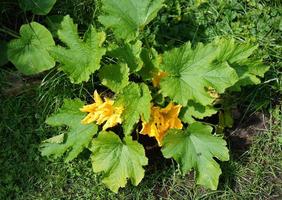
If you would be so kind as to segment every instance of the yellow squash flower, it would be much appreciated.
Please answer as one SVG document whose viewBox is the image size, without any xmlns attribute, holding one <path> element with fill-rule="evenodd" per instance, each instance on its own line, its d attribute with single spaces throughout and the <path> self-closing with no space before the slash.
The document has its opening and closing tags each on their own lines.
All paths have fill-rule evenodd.
<svg viewBox="0 0 282 200">
<path fill-rule="evenodd" d="M 207 91 L 210 96 L 215 99 L 216 99 L 220 98 L 220 94 L 213 88 L 212 87 L 208 87 Z"/>
<path fill-rule="evenodd" d="M 102 99 L 95 89 L 94 96 L 93 94 L 95 103 L 88 105 L 87 105 L 80 109 L 80 111 L 90 113 L 80 122 L 83 124 L 88 124 L 94 122 L 95 122 L 99 125 L 105 123 L 103 126 L 103 130 L 105 130 L 111 127 L 113 127 L 122 122 L 121 115 L 123 111 L 123 107 L 116 107 L 113 105 L 114 101 L 108 98 L 105 98 L 104 101 Z"/>
<path fill-rule="evenodd" d="M 168 130 L 172 128 L 178 129 L 182 129 L 183 126 L 180 119 L 178 117 L 181 107 L 181 105 L 174 105 L 171 101 L 165 108 L 161 108 L 154 105 L 151 109 L 151 114 L 150 121 L 148 122 L 144 122 L 146 121 L 142 120 L 142 129 L 140 133 L 144 135 L 148 135 L 151 137 L 155 137 L 160 147 L 162 144 L 162 140 Z"/>
<path fill-rule="evenodd" d="M 153 86 L 155 87 L 159 87 L 160 82 L 162 78 L 166 77 L 168 74 L 165 72 L 160 72 L 154 76 L 152 80 Z"/>
</svg>

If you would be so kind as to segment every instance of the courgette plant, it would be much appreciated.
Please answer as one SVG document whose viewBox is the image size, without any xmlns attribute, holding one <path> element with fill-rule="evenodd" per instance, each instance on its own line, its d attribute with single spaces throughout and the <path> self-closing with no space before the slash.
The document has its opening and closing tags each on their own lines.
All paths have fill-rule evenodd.
<svg viewBox="0 0 282 200">
<path fill-rule="evenodd" d="M 206 44 L 199 43 L 195 46 L 188 42 L 165 52 L 159 52 L 155 49 L 144 44 L 140 38 L 140 33 L 153 20 L 164 5 L 164 0 L 102 0 L 102 13 L 98 19 L 105 29 L 114 34 L 114 39 L 107 40 L 107 34 L 91 25 L 82 38 L 78 33 L 78 28 L 70 16 L 64 16 L 56 34 L 59 40 L 54 40 L 50 31 L 44 26 L 36 22 L 22 25 L 19 38 L 11 40 L 8 44 L 8 58 L 18 70 L 27 75 L 36 74 L 55 67 L 65 73 L 73 84 L 78 84 L 89 81 L 90 77 L 99 80 L 99 84 L 111 90 L 114 94 L 111 98 L 101 96 L 95 87 L 93 99 L 88 105 L 79 99 L 65 99 L 63 106 L 45 121 L 49 126 L 68 126 L 67 131 L 43 142 L 41 146 L 42 155 L 55 158 L 64 156 L 66 162 L 72 161 L 86 148 L 90 150 L 94 173 L 103 173 L 103 181 L 110 190 L 117 192 L 120 187 L 125 187 L 128 178 L 133 185 L 138 185 L 144 176 L 144 168 L 148 163 L 144 148 L 137 140 L 133 140 L 132 134 L 142 134 L 155 138 L 165 158 L 173 158 L 179 165 L 181 171 L 184 175 L 194 169 L 197 183 L 213 190 L 217 189 L 219 178 L 221 171 L 220 166 L 216 160 L 225 161 L 229 160 L 229 154 L 226 142 L 221 135 L 216 133 L 214 126 L 205 122 L 204 118 L 221 113 L 221 107 L 217 104 L 224 104 L 224 94 L 233 91 L 240 91 L 240 87 L 260 83 L 260 79 L 269 68 L 253 55 L 258 46 L 254 46 L 249 43 L 238 42 L 231 38 L 218 38 Z M 26 0 L 23 8 L 33 11 L 37 14 L 47 14 L 56 1 L 49 1 L 46 9 L 39 9 L 33 5 L 28 5 Z M 118 126 L 122 127 L 122 133 L 114 132 Z M 100 62 L 105 58 L 109 58 L 110 62 Z"/>
</svg>

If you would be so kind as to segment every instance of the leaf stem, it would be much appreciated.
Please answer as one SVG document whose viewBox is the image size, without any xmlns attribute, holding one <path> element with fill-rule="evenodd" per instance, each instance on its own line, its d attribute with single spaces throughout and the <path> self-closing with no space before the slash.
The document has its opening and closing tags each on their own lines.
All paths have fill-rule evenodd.
<svg viewBox="0 0 282 200">
<path fill-rule="evenodd" d="M 0 28 L 0 32 L 2 32 L 13 37 L 18 38 L 19 38 L 19 35 L 18 35 L 11 30 L 7 28 Z"/>
</svg>

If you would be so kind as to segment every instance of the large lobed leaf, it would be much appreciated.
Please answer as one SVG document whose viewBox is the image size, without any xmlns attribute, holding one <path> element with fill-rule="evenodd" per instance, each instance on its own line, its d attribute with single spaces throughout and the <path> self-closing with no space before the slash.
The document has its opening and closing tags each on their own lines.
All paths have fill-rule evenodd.
<svg viewBox="0 0 282 200">
<path fill-rule="evenodd" d="M 121 91 L 123 88 L 129 84 L 129 69 L 126 64 L 113 64 L 111 65 L 107 65 L 100 69 L 99 73 L 99 77 L 103 85 L 107 86 L 109 88 L 113 91 L 117 93 Z"/>
<path fill-rule="evenodd" d="M 219 93 L 223 93 L 225 89 L 233 85 L 238 79 L 236 72 L 226 63 L 213 63 L 218 55 L 218 48 L 214 45 L 210 44 L 206 45 L 201 44 L 197 45 L 195 49 L 192 49 L 191 44 L 188 43 L 179 48 L 176 48 L 168 52 L 163 55 L 163 64 L 159 67 L 169 75 L 163 78 L 160 83 L 162 93 L 166 96 L 168 96 L 181 105 L 186 106 L 189 100 L 192 100 L 203 105 L 209 105 L 215 100 L 208 92 L 208 88 L 213 88 Z"/>
<path fill-rule="evenodd" d="M 21 8 L 25 11 L 31 11 L 35 14 L 40 15 L 46 15 L 50 12 L 57 0 L 19 0 L 19 4 Z"/>
<path fill-rule="evenodd" d="M 120 187 L 125 187 L 128 177 L 133 185 L 138 185 L 144 176 L 144 170 L 142 166 L 147 165 L 148 161 L 145 155 L 145 151 L 142 145 L 137 142 L 132 140 L 131 137 L 126 137 L 122 142 L 116 134 L 112 132 L 105 132 L 100 132 L 98 137 L 93 140 L 92 145 L 90 149 L 92 152 L 91 156 L 93 169 L 94 172 L 105 172 L 104 176 L 103 181 L 107 186 L 110 189 L 114 192 L 117 192 Z"/>
<path fill-rule="evenodd" d="M 180 117 L 182 121 L 188 123 L 192 123 L 196 121 L 195 118 L 198 119 L 204 119 L 205 117 L 209 117 L 217 113 L 218 111 L 219 110 L 210 105 L 204 106 L 198 103 L 192 102 L 194 101 L 189 101 L 186 107 L 183 107 L 180 114 Z"/>
<path fill-rule="evenodd" d="M 36 22 L 33 22 L 29 24 L 21 25 L 20 32 L 21 38 L 12 40 L 8 45 L 8 56 L 9 60 L 13 63 L 18 70 L 27 75 L 35 74 L 46 70 L 51 68 L 55 66 L 55 62 L 53 58 L 49 54 L 49 49 L 56 45 L 50 32 L 42 25 Z"/>
<path fill-rule="evenodd" d="M 269 69 L 269 66 L 264 65 L 261 60 L 244 60 L 246 61 L 241 61 L 239 64 L 235 63 L 231 65 L 236 71 L 239 77 L 239 80 L 231 89 L 235 91 L 240 91 L 241 89 L 241 87 L 249 85 L 256 85 L 260 83 L 261 83 L 261 79 L 264 75 Z"/>
<path fill-rule="evenodd" d="M 231 89 L 239 92 L 242 86 L 258 84 L 261 82 L 259 77 L 263 77 L 266 71 L 268 71 L 269 67 L 264 65 L 261 59 L 256 59 L 253 55 L 255 51 L 258 47 L 258 45 L 253 45 L 247 42 L 243 43 L 239 43 L 232 39 L 221 38 L 214 41 L 215 45 L 217 45 L 220 50 L 217 59 L 220 62 L 228 62 L 229 65 L 236 70 L 236 72 L 239 78 L 235 85 Z"/>
<path fill-rule="evenodd" d="M 163 6 L 163 0 L 106 0 L 102 0 L 103 5 L 102 8 L 105 14 L 99 17 L 99 21 L 105 26 L 112 29 L 116 37 L 130 41 L 135 39 L 139 33 L 139 29 L 141 29 L 155 18 L 158 12 Z"/>
<path fill-rule="evenodd" d="M 217 189 L 219 177 L 221 173 L 220 165 L 212 158 L 215 157 L 221 161 L 225 161 L 229 160 L 228 150 L 226 146 L 226 141 L 219 137 L 211 135 L 212 127 L 196 122 L 189 126 L 186 130 L 171 129 L 165 137 L 163 141 L 163 147 L 162 151 L 163 155 L 167 158 L 174 158 L 179 164 L 182 172 L 185 173 L 189 172 L 192 168 L 195 169 L 197 178 L 197 184 L 203 185 L 213 190 Z"/>
<path fill-rule="evenodd" d="M 67 14 L 64 18 L 61 24 L 61 27 L 58 31 L 58 36 L 61 41 L 68 47 L 57 46 L 52 49 L 52 54 L 61 64 L 61 68 L 69 77 L 73 83 L 80 83 L 84 81 L 89 81 L 90 75 L 100 68 L 100 61 L 102 57 L 105 53 L 106 49 L 102 47 L 103 41 L 104 43 L 106 37 L 104 32 L 98 32 L 91 26 L 84 36 L 83 40 L 79 37 L 77 27 L 74 23 L 72 19 Z"/>
<path fill-rule="evenodd" d="M 136 72 L 140 70 L 142 68 L 143 62 L 140 56 L 142 49 L 142 42 L 139 40 L 132 44 L 130 43 L 126 43 L 121 46 L 116 47 L 112 47 L 112 48 L 108 53 L 109 55 L 114 57 L 118 59 L 119 61 L 127 64 L 130 70 L 130 72 Z"/>
<path fill-rule="evenodd" d="M 162 58 L 155 49 L 151 48 L 149 49 L 143 48 L 141 53 L 140 56 L 143 62 L 143 66 L 139 72 L 138 70 L 138 74 L 142 77 L 143 80 L 152 80 L 157 73 L 158 75 L 159 69 L 159 67 L 162 60 Z"/>
<path fill-rule="evenodd" d="M 143 83 L 139 85 L 134 83 L 132 83 L 123 89 L 123 91 L 118 95 L 116 103 L 117 106 L 121 105 L 124 107 L 124 111 L 122 115 L 123 123 L 122 122 L 125 136 L 126 135 L 130 135 L 132 131 L 135 124 L 139 121 L 141 117 L 147 122 L 148 122 L 150 117 L 151 103 L 150 103 L 152 99 L 149 88 L 144 84 Z"/>
<path fill-rule="evenodd" d="M 41 151 L 43 156 L 53 156 L 55 159 L 67 153 L 65 160 L 67 162 L 71 161 L 78 156 L 80 152 L 82 152 L 84 148 L 87 148 L 93 137 L 97 133 L 98 127 L 94 124 L 85 125 L 81 124 L 81 120 L 86 116 L 79 109 L 83 107 L 84 103 L 81 100 L 77 99 L 75 100 L 65 100 L 64 104 L 60 110 L 55 114 L 47 119 L 46 123 L 52 126 L 68 126 L 68 132 L 66 135 L 65 140 L 63 139 L 63 135 L 56 136 L 45 141 L 41 146 Z"/>
</svg>

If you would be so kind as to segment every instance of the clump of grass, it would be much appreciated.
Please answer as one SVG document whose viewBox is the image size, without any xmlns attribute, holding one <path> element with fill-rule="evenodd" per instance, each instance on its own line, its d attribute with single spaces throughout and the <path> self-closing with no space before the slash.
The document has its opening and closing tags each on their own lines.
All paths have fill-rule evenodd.
<svg viewBox="0 0 282 200">
<path fill-rule="evenodd" d="M 60 14 L 61 15 L 65 15 L 69 14 L 74 20 L 77 23 L 83 28 L 87 29 L 88 26 L 95 23 L 96 20 L 98 15 L 97 14 L 99 11 L 100 5 L 100 1 L 98 0 L 60 0 L 62 1 L 57 1 L 57 2 L 52 11 L 50 15 L 54 14 L 56 15 Z"/>
</svg>

